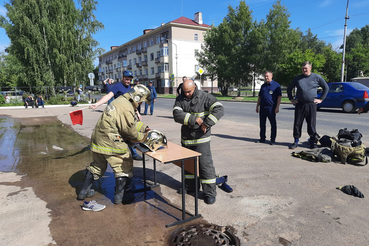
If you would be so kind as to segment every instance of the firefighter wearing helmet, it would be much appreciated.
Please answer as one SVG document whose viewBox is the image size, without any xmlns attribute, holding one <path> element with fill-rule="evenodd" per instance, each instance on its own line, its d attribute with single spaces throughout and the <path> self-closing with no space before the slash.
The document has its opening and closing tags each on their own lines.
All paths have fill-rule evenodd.
<svg viewBox="0 0 369 246">
<path fill-rule="evenodd" d="M 150 92 L 144 85 L 139 84 L 130 89 L 130 91 L 112 101 L 105 109 L 98 121 L 92 133 L 90 148 L 93 153 L 93 160 L 90 165 L 86 168 L 86 174 L 82 189 L 79 191 L 77 199 L 82 200 L 89 196 L 93 195 L 91 188 L 93 181 L 102 177 L 106 171 L 108 162 L 112 168 L 115 176 L 116 182 L 114 201 L 115 204 L 124 203 L 131 203 L 134 199 L 134 195 L 125 190 L 133 174 L 133 160 L 126 141 L 135 142 L 141 142 L 145 137 L 145 133 L 150 129 L 144 124 L 136 119 L 135 112 L 138 106 L 144 101 L 151 103 Z"/>
</svg>

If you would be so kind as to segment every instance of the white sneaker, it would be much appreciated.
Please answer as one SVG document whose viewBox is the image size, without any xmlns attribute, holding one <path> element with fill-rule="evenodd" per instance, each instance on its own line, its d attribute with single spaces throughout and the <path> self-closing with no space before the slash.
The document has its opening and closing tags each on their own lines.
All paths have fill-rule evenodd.
<svg viewBox="0 0 369 246">
<path fill-rule="evenodd" d="M 95 211 L 100 211 L 102 210 L 107 206 L 99 204 L 94 200 L 93 200 L 89 202 L 88 201 L 84 201 L 84 203 L 82 207 L 82 209 L 88 211 L 90 210 Z"/>
</svg>

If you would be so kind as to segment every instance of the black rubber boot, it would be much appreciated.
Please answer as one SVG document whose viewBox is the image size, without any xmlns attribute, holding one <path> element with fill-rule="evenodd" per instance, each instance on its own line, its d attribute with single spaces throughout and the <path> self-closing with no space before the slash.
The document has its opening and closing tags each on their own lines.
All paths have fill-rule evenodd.
<svg viewBox="0 0 369 246">
<path fill-rule="evenodd" d="M 127 179 L 127 177 L 119 177 L 117 178 L 116 179 L 115 194 L 114 198 L 114 202 L 115 204 L 119 204 L 122 203 L 124 195 Z"/>
<path fill-rule="evenodd" d="M 90 192 L 91 188 L 92 185 L 94 180 L 93 175 L 90 171 L 86 170 L 86 173 L 84 182 L 82 187 L 78 195 L 77 199 L 80 200 L 84 200 L 89 194 L 89 198 L 91 196 Z"/>
</svg>

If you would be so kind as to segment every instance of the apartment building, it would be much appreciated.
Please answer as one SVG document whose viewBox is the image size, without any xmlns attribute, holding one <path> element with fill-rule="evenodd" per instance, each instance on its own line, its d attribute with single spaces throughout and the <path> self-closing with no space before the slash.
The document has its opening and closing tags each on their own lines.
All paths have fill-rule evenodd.
<svg viewBox="0 0 369 246">
<path fill-rule="evenodd" d="M 148 81 L 152 80 L 158 93 L 165 94 L 175 94 L 178 86 L 182 81 L 182 76 L 187 76 L 188 78 L 195 77 L 196 82 L 201 84 L 201 89 L 206 90 L 210 92 L 213 86 L 213 92 L 218 91 L 217 81 L 212 81 L 208 78 L 204 76 L 200 76 L 197 72 L 199 68 L 198 62 L 196 58 L 197 54 L 201 49 L 201 45 L 204 41 L 204 35 L 211 26 L 203 23 L 201 11 L 194 14 L 194 20 L 184 17 L 165 23 L 154 29 L 148 29 L 144 30 L 142 35 L 119 46 L 112 46 L 110 50 L 99 57 L 99 84 L 108 77 L 121 81 L 123 70 L 129 70 L 133 72 L 134 78 L 138 78 L 142 84 L 148 84 Z"/>
</svg>

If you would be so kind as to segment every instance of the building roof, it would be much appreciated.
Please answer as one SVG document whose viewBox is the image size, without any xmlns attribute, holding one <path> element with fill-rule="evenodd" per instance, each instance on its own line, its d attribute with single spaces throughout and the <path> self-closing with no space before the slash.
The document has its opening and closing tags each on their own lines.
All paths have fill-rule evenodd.
<svg viewBox="0 0 369 246">
<path fill-rule="evenodd" d="M 210 25 L 204 24 L 199 24 L 195 22 L 195 21 L 188 18 L 182 16 L 182 17 L 179 18 L 170 22 L 171 23 L 176 23 L 190 25 L 205 27 L 211 27 Z"/>
</svg>

